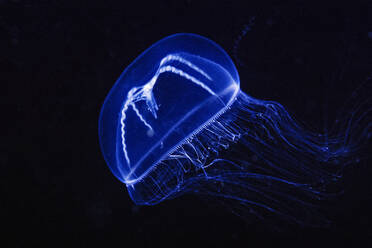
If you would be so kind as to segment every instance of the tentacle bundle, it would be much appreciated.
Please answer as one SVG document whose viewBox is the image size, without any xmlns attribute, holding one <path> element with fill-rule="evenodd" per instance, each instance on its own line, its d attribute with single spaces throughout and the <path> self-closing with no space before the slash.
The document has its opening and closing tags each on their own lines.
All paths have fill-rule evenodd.
<svg viewBox="0 0 372 248">
<path fill-rule="evenodd" d="M 156 165 L 148 175 L 136 184 L 128 185 L 129 192 L 136 195 L 137 204 L 155 204 L 166 199 L 172 198 L 188 192 L 209 196 L 214 196 L 239 215 L 244 215 L 252 213 L 258 216 L 270 214 L 301 224 L 322 225 L 326 224 L 326 220 L 320 217 L 316 211 L 315 202 L 329 197 L 335 192 L 328 191 L 328 185 L 339 178 L 344 166 L 353 162 L 357 150 L 355 140 L 360 143 L 361 139 L 368 139 L 371 132 L 369 124 L 360 129 L 360 121 L 348 125 L 338 133 L 320 135 L 307 131 L 296 122 L 281 105 L 275 102 L 258 100 L 252 98 L 240 91 L 235 102 L 222 114 L 203 127 Z M 344 133 L 349 133 L 346 141 Z M 363 122 L 370 123 L 370 119 Z"/>
</svg>

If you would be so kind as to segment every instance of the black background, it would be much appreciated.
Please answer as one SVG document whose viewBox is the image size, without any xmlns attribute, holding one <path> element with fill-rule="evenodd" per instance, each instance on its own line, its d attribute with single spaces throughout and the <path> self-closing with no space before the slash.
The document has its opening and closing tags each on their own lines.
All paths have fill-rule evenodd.
<svg viewBox="0 0 372 248">
<path fill-rule="evenodd" d="M 208 37 L 221 45 L 237 64 L 241 79 L 241 88 L 254 97 L 274 100 L 281 103 L 299 120 L 315 131 L 323 131 L 325 126 L 330 125 L 338 109 L 357 86 L 361 84 L 372 71 L 371 55 L 372 47 L 371 4 L 354 1 L 352 5 L 310 5 L 303 1 L 292 2 L 280 1 L 264 4 L 259 1 L 118 1 L 8 1 L 0 0 L 0 55 L 2 123 L 11 122 L 2 130 L 1 161 L 0 238 L 5 247 L 74 247 L 115 246 L 126 247 L 187 246 L 300 247 L 368 247 L 372 242 L 372 170 L 370 161 L 366 160 L 346 169 L 341 184 L 346 192 L 333 202 L 327 213 L 333 224 L 328 228 L 299 227 L 295 230 L 276 232 L 259 221 L 244 221 L 224 209 L 193 196 L 185 196 L 150 207 L 134 206 L 122 184 L 112 175 L 105 163 L 98 144 L 97 127 L 100 108 L 108 92 L 120 74 L 142 51 L 161 38 L 179 32 L 192 32 Z"/>
</svg>

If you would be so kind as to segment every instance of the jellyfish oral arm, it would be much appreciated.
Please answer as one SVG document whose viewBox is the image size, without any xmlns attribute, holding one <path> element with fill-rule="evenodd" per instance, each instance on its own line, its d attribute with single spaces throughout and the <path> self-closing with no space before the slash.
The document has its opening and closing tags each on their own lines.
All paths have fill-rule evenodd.
<svg viewBox="0 0 372 248">
<path fill-rule="evenodd" d="M 160 67 L 159 74 L 165 72 L 171 72 L 187 79 L 191 81 L 204 89 L 210 93 L 210 94 L 215 96 L 217 94 L 214 92 L 207 86 L 199 80 L 192 76 L 172 66 L 168 66 L 170 65 L 166 66 L 161 68 Z"/>
<path fill-rule="evenodd" d="M 176 54 L 170 54 L 162 59 L 156 72 L 149 82 L 139 87 L 134 87 L 127 93 L 127 98 L 121 111 L 121 116 L 120 120 L 121 128 L 121 138 L 124 156 L 128 165 L 130 165 L 130 159 L 128 154 L 127 147 L 125 141 L 125 125 L 126 113 L 130 106 L 140 120 L 148 129 L 148 136 L 153 136 L 154 132 L 153 128 L 143 116 L 137 108 L 135 103 L 141 101 L 146 101 L 149 110 L 155 119 L 157 119 L 157 112 L 159 108 L 156 102 L 155 98 L 153 94 L 153 89 L 155 85 L 160 74 L 168 72 L 178 75 L 186 79 L 206 90 L 210 95 L 217 96 L 215 92 L 209 88 L 206 84 L 187 73 L 173 66 L 164 64 L 172 61 L 176 61 L 181 63 L 189 67 L 204 76 L 207 80 L 213 80 L 208 74 L 198 67 L 189 61 Z"/>
<path fill-rule="evenodd" d="M 173 54 L 169 54 L 171 55 L 168 55 L 161 60 L 160 65 L 161 66 L 170 61 L 177 61 L 186 65 L 194 70 L 198 72 L 208 79 L 208 80 L 212 80 L 212 78 L 206 73 L 198 67 L 187 60 L 178 55 Z"/>
</svg>

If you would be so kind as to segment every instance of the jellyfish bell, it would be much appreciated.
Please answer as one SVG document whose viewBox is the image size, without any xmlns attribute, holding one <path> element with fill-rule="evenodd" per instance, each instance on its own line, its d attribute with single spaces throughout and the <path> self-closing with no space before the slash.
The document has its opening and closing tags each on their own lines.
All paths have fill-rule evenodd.
<svg viewBox="0 0 372 248">
<path fill-rule="evenodd" d="M 146 50 L 132 63 L 126 68 L 113 87 L 107 97 L 101 111 L 99 126 L 99 134 L 101 146 L 105 159 L 113 173 L 118 179 L 127 184 L 133 200 L 138 203 L 146 204 L 155 203 L 171 192 L 168 184 L 167 189 L 158 188 L 159 192 L 153 195 L 149 193 L 150 189 L 162 184 L 172 176 L 167 175 L 168 179 L 153 178 L 166 175 L 159 175 L 158 170 L 166 173 L 168 169 L 164 163 L 172 153 L 191 139 L 206 126 L 229 108 L 239 92 L 239 77 L 236 69 L 231 59 L 221 47 L 209 39 L 193 34 L 175 34 L 159 41 Z M 148 179 L 155 181 L 149 185 Z"/>
</svg>

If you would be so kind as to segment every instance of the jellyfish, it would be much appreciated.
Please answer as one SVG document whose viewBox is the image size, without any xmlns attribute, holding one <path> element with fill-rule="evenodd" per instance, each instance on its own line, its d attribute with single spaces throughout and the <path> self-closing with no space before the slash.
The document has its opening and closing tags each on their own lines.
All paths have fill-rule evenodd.
<svg viewBox="0 0 372 248">
<path fill-rule="evenodd" d="M 307 130 L 290 115 L 279 102 L 256 99 L 241 90 L 239 75 L 233 61 L 221 47 L 207 38 L 194 34 L 181 33 L 169 36 L 155 43 L 138 57 L 126 68 L 110 91 L 104 102 L 99 119 L 99 140 L 106 163 L 117 178 L 124 183 L 133 202 L 139 205 L 153 205 L 188 193 L 218 199 L 238 214 L 247 213 L 261 217 L 274 216 L 297 223 L 315 224 L 322 223 L 322 218 L 313 213 L 316 202 L 331 194 L 328 190 L 329 184 L 339 178 L 344 167 L 360 157 L 358 153 L 360 146 L 370 140 L 371 132 L 370 111 L 360 104 L 350 116 L 344 118 L 333 133 L 320 134 Z"/>
</svg>

